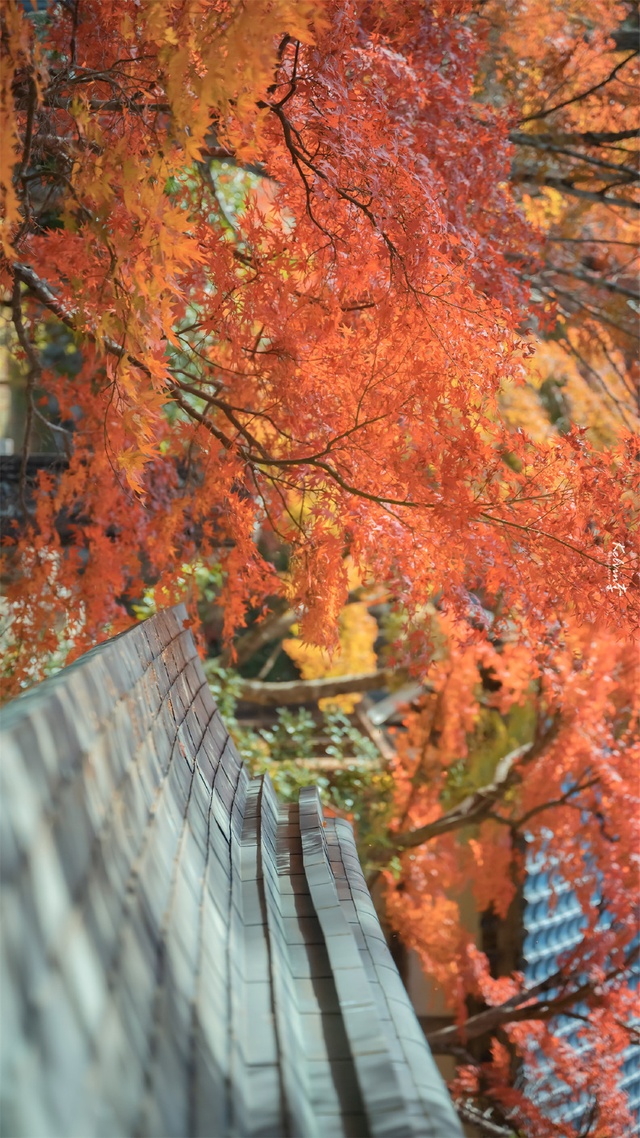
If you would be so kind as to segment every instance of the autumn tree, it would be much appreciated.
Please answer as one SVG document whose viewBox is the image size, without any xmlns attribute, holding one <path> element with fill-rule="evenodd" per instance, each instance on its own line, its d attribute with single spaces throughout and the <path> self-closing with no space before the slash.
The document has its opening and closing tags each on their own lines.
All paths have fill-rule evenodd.
<svg viewBox="0 0 640 1138">
<path fill-rule="evenodd" d="M 515 146 L 511 182 L 529 220 L 538 228 L 543 239 L 538 260 L 519 269 L 532 286 L 534 299 L 553 313 L 553 342 L 537 355 L 542 396 L 552 407 L 556 419 L 566 418 L 568 400 L 574 420 L 587 422 L 596 436 L 612 440 L 619 422 L 633 429 L 638 411 L 637 316 L 639 303 L 637 247 L 638 195 L 638 127 L 637 104 L 639 26 L 637 4 L 586 4 L 573 0 L 551 8 L 546 0 L 511 3 L 488 3 L 481 11 L 489 29 L 483 68 L 484 81 L 494 97 L 512 103 L 515 121 L 508 135 Z M 593 422 L 596 405 L 598 425 Z"/>
<path fill-rule="evenodd" d="M 300 665 L 314 647 L 336 650 L 354 572 L 383 591 L 392 615 L 385 668 L 400 668 L 431 686 L 390 761 L 392 817 L 364 856 L 387 883 L 389 912 L 432 970 L 444 969 L 462 1008 L 471 989 L 488 1005 L 465 1030 L 494 1039 L 492 1060 L 475 1066 L 464 1055 L 458 1097 L 487 1096 L 509 1124 L 542 1135 L 538 1109 L 513 1089 L 512 1064 L 554 1044 L 545 1026 L 555 1010 L 590 996 L 588 1031 L 628 1038 L 629 876 L 633 871 L 634 703 L 629 641 L 637 622 L 634 528 L 637 502 L 637 444 L 629 393 L 631 354 L 626 255 L 633 184 L 629 165 L 631 53 L 615 39 L 628 8 L 566 0 L 567 31 L 544 0 L 498 4 L 289 0 L 249 5 L 79 0 L 33 18 L 9 0 L 2 14 L 2 289 L 26 377 L 28 410 L 19 489 L 21 517 L 4 539 L 12 570 L 7 691 L 30 681 L 71 621 L 74 653 L 128 624 L 142 595 L 161 605 L 186 594 L 195 614 L 196 564 L 214 575 L 229 663 L 296 629 Z M 550 831 L 586 904 L 590 895 L 583 845 L 574 839 L 577 816 L 603 880 L 614 933 L 592 925 L 552 992 L 525 990 L 518 977 L 495 981 L 482 958 L 443 918 L 447 890 L 473 868 L 481 902 L 505 910 L 522 869 L 521 838 L 541 843 Z M 607 437 L 592 437 L 594 413 L 566 415 L 562 430 L 541 430 L 544 382 L 532 331 L 549 331 L 559 317 L 557 340 L 585 386 L 604 386 L 615 413 Z M 477 727 L 527 704 L 531 735 L 501 757 L 483 784 L 459 776 Z M 36 421 L 64 443 L 65 469 L 29 484 L 28 459 Z M 600 1088 L 597 1125 L 604 1136 L 616 1108 L 614 1070 Z M 76 356 L 76 368 L 56 366 L 45 349 L 56 336 Z M 434 947 L 428 929 L 437 922 L 450 936 Z"/>
</svg>

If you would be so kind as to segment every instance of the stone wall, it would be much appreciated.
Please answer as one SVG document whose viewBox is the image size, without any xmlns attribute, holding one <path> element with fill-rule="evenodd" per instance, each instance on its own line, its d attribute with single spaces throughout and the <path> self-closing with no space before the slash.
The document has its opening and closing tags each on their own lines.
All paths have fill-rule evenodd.
<svg viewBox="0 0 640 1138">
<path fill-rule="evenodd" d="M 169 610 L 96 649 L 3 710 L 0 742 L 1 944 L 0 1129 L 5 1138 L 60 1138 L 288 1136 L 379 1138 L 448 1138 L 460 1134 L 458 1123 L 386 946 L 357 858 L 350 826 L 323 818 L 317 793 L 303 792 L 299 806 L 280 806 L 268 780 L 250 780 L 216 710 L 181 608 Z"/>
</svg>

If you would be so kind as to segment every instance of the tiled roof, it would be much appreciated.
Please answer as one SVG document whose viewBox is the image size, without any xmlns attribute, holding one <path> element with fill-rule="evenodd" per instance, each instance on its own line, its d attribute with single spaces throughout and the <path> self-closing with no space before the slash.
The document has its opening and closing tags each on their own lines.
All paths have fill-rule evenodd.
<svg viewBox="0 0 640 1138">
<path fill-rule="evenodd" d="M 536 984 L 557 972 L 560 955 L 575 948 L 582 938 L 585 918 L 577 898 L 570 885 L 543 854 L 529 860 L 524 891 L 524 925 L 525 937 L 523 949 L 525 979 L 532 984 Z M 588 1111 L 591 1100 L 587 1093 L 579 1100 L 564 1086 L 551 1078 L 543 1063 L 536 1074 L 532 1071 L 525 1072 L 528 1094 L 557 1122 L 579 1123 Z M 625 1053 L 621 1086 L 627 1094 L 630 1109 L 640 1123 L 640 1047 L 631 1045 Z M 556 1035 L 583 1052 L 586 1044 L 578 1038 L 575 1020 L 561 1016 L 553 1024 Z M 577 1006 L 575 1011 L 586 1013 L 589 1009 Z"/>
<path fill-rule="evenodd" d="M 83 1138 L 125 1136 L 267 1137 L 455 1138 L 460 1128 L 384 940 L 358 861 L 351 829 L 345 821 L 324 820 L 316 791 L 303 791 L 299 806 L 280 806 L 268 779 L 250 780 L 216 710 L 181 609 L 174 608 L 98 648 L 3 710 L 1 748 L 2 1028 L 0 1032 L 1 1130 L 12 1138 Z"/>
</svg>

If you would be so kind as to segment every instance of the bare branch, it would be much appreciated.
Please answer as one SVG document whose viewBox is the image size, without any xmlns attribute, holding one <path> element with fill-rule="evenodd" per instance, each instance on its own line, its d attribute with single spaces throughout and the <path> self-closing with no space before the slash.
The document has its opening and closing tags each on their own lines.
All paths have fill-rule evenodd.
<svg viewBox="0 0 640 1138">
<path fill-rule="evenodd" d="M 280 706 L 301 704 L 341 695 L 369 691 L 385 687 L 397 673 L 390 669 L 381 669 L 374 672 L 307 680 L 298 680 L 279 683 L 262 682 L 253 680 L 243 680 L 239 687 L 239 698 L 244 701 L 266 706 Z"/>
<path fill-rule="evenodd" d="M 360 756 L 341 755 L 335 758 L 327 757 L 317 757 L 305 759 L 293 759 L 293 764 L 299 769 L 329 773 L 342 772 L 349 766 L 369 770 L 377 771 L 381 768 L 379 759 L 367 759 Z"/>
<path fill-rule="evenodd" d="M 281 640 L 288 632 L 297 619 L 295 611 L 287 606 L 283 609 L 281 605 L 253 627 L 222 653 L 221 663 L 226 666 L 234 662 L 238 668 L 248 660 L 261 648 L 272 641 Z"/>
<path fill-rule="evenodd" d="M 395 757 L 395 751 L 388 741 L 383 731 L 377 726 L 373 724 L 368 714 L 368 710 L 371 706 L 371 701 L 365 696 L 355 709 L 355 716 L 361 728 L 376 746 L 385 762 L 391 762 Z"/>
</svg>

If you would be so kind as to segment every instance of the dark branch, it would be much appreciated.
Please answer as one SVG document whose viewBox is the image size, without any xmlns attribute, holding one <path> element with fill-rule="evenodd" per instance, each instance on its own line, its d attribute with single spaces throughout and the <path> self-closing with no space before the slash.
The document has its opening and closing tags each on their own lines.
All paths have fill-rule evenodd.
<svg viewBox="0 0 640 1138">
<path fill-rule="evenodd" d="M 414 848 L 444 834 L 478 822 L 488 817 L 494 804 L 503 798 L 506 791 L 516 783 L 520 777 L 518 769 L 523 760 L 530 761 L 532 757 L 533 744 L 525 744 L 512 751 L 499 762 L 493 781 L 469 795 L 459 804 L 434 821 L 416 829 L 393 834 L 393 851 L 386 850 L 385 855 L 388 859 L 406 850 Z"/>
<path fill-rule="evenodd" d="M 629 62 L 634 58 L 637 53 L 635 50 L 616 64 L 608 76 L 603 80 L 582 92 L 563 101 L 547 109 L 525 117 L 520 120 L 520 124 L 544 118 L 557 111 L 582 100 L 604 87 L 613 80 L 619 71 Z"/>
<path fill-rule="evenodd" d="M 234 662 L 237 668 L 247 661 L 261 648 L 272 641 L 279 640 L 288 633 L 296 618 L 295 612 L 283 603 L 283 607 L 268 614 L 262 621 L 258 623 L 237 640 L 235 644 L 224 652 L 220 661 L 226 666 Z"/>
<path fill-rule="evenodd" d="M 526 170 L 518 170 L 513 177 L 512 181 L 548 186 L 567 194 L 597 203 L 635 210 L 640 210 L 640 203 L 634 201 L 627 198 L 621 198 L 608 194 L 606 190 L 598 191 L 581 189 L 573 184 L 570 178 L 563 178 L 555 176 L 542 174 L 537 170 Z"/>
<path fill-rule="evenodd" d="M 640 136 L 640 130 L 636 128 L 618 131 L 587 132 L 569 132 L 561 131 L 535 134 L 535 138 L 542 142 L 561 144 L 568 143 L 577 143 L 590 146 L 599 146 L 603 144 L 626 141 Z M 533 137 L 526 134 L 526 138 Z"/>
<path fill-rule="evenodd" d="M 626 287 L 615 282 L 578 269 L 568 269 L 546 262 L 547 270 L 556 273 L 576 279 L 596 288 L 601 288 L 635 300 L 636 302 L 640 300 L 640 294 L 637 290 L 633 290 Z"/>
<path fill-rule="evenodd" d="M 573 158 L 595 167 L 610 170 L 618 173 L 627 175 L 629 181 L 636 180 L 640 177 L 640 172 L 632 167 L 610 162 L 579 151 L 567 146 L 560 145 L 557 141 L 553 142 L 544 140 L 539 136 L 528 134 L 524 132 L 512 131 L 509 135 L 510 140 L 516 144 L 529 147 L 551 153 L 563 155 Z"/>
</svg>

